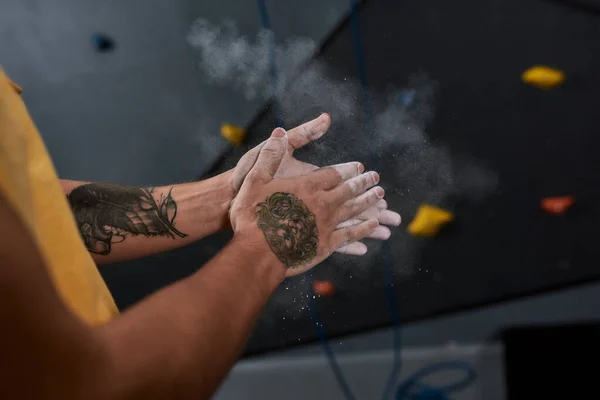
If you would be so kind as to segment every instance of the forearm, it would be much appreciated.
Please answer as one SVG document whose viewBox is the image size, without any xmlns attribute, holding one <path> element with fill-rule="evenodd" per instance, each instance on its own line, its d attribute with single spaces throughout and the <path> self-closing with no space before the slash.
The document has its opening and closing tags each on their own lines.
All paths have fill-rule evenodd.
<svg viewBox="0 0 600 400">
<path fill-rule="evenodd" d="M 233 364 L 241 351 L 263 307 L 275 288 L 283 279 L 285 272 L 283 266 L 269 250 L 259 254 L 247 251 L 247 247 L 235 240 L 194 275 L 157 293 L 103 328 L 102 336 L 108 345 L 114 392 L 109 398 L 146 398 L 205 399 L 210 397 Z"/>
<path fill-rule="evenodd" d="M 154 294 L 104 326 L 93 328 L 84 324 L 68 310 L 53 285 L 49 271 L 28 230 L 0 193 L 0 235 L 4 240 L 0 241 L 0 301 L 0 326 L 0 339 L 4 345 L 0 372 L 5 379 L 0 389 L 0 398 L 112 399 L 116 400 L 139 399 L 206 399 L 211 395 L 236 359 L 265 303 L 285 274 L 283 266 L 271 252 L 259 231 L 244 241 L 235 236 L 231 243 L 195 274 Z"/>
<path fill-rule="evenodd" d="M 230 171 L 204 181 L 152 188 L 142 188 L 117 185 L 62 180 L 61 183 L 70 203 L 79 230 L 88 249 L 97 263 L 107 263 L 140 257 L 169 250 L 189 244 L 221 229 L 228 224 L 227 214 L 232 195 L 229 180 Z"/>
</svg>

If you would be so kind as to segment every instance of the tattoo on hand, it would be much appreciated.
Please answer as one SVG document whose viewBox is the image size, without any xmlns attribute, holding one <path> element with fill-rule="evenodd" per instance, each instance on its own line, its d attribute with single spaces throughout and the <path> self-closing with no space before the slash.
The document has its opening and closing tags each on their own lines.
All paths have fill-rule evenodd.
<svg viewBox="0 0 600 400">
<path fill-rule="evenodd" d="M 181 238 L 188 236 L 174 228 L 174 222 L 177 212 L 177 206 L 171 195 L 172 188 L 165 197 L 161 197 L 157 202 L 153 196 L 153 189 L 148 189 L 110 184 L 102 183 L 91 183 L 79 186 L 72 190 L 67 196 L 82 237 L 87 248 L 91 252 L 103 255 L 109 254 L 111 250 L 111 244 L 122 242 L 127 235 L 152 237 L 159 236 L 175 238 L 176 235 Z"/>
<path fill-rule="evenodd" d="M 258 204 L 257 219 L 258 228 L 262 230 L 271 249 L 283 264 L 288 268 L 296 267 L 308 263 L 317 255 L 318 245 L 318 232 L 315 215 L 306 206 L 302 200 L 292 194 L 281 192 L 277 192 L 268 197 L 264 202 Z"/>
</svg>

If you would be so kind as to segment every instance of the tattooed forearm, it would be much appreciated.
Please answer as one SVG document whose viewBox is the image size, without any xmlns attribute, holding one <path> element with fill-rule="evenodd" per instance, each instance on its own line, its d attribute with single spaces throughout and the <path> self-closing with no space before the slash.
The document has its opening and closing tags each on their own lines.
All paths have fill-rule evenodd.
<svg viewBox="0 0 600 400">
<path fill-rule="evenodd" d="M 148 189 L 110 184 L 102 183 L 91 183 L 79 186 L 72 190 L 67 196 L 82 237 L 87 248 L 91 252 L 102 255 L 108 255 L 111 251 L 111 244 L 123 242 L 128 234 L 133 236 L 142 235 L 148 237 L 160 236 L 173 238 L 178 237 L 182 238 L 188 236 L 174 228 L 174 222 L 177 212 L 177 205 L 171 194 L 171 189 L 166 196 L 160 196 L 157 200 L 153 195 L 153 189 Z"/>
<path fill-rule="evenodd" d="M 288 193 L 278 192 L 270 196 L 263 202 L 258 204 L 257 219 L 258 227 L 262 230 L 271 249 L 283 264 L 289 268 L 296 267 L 308 263 L 317 255 L 318 245 L 318 231 L 315 216 L 298 197 Z"/>
</svg>

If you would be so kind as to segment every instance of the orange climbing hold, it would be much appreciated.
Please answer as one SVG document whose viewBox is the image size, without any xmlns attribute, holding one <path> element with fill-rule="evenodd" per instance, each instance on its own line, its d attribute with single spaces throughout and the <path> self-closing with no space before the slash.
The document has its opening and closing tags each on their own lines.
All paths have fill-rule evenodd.
<svg viewBox="0 0 600 400">
<path fill-rule="evenodd" d="M 232 145 L 237 146 L 241 145 L 246 135 L 246 131 L 242 128 L 231 124 L 223 124 L 221 127 L 221 135 L 227 139 Z"/>
<path fill-rule="evenodd" d="M 449 211 L 427 204 L 423 204 L 419 208 L 416 215 L 407 228 L 408 232 L 416 236 L 423 236 L 432 237 L 438 234 L 439 232 L 445 225 L 454 220 L 454 215 Z"/>
<path fill-rule="evenodd" d="M 315 294 L 322 296 L 331 296 L 335 293 L 333 282 L 331 281 L 321 281 L 315 280 L 312 284 L 313 290 Z"/>
<path fill-rule="evenodd" d="M 564 215 L 573 204 L 574 204 L 575 200 L 573 196 L 559 196 L 557 197 L 551 197 L 545 198 L 541 200 L 541 206 L 543 210 L 551 214 L 558 215 Z"/>
</svg>

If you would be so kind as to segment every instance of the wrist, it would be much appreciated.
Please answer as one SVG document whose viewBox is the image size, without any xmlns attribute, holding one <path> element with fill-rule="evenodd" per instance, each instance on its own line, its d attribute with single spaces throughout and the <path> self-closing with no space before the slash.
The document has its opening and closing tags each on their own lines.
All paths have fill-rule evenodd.
<svg viewBox="0 0 600 400">
<path fill-rule="evenodd" d="M 233 170 L 229 170 L 205 181 L 200 181 L 200 183 L 209 182 L 210 192 L 216 195 L 217 197 L 215 201 L 217 209 L 216 218 L 216 230 L 231 229 L 231 226 L 228 213 L 232 201 L 235 195 L 235 192 L 230 182 L 232 173 Z"/>
<path fill-rule="evenodd" d="M 243 258 L 251 262 L 261 275 L 261 279 L 266 280 L 273 291 L 285 278 L 285 267 L 283 264 L 271 250 L 262 233 L 256 229 L 251 232 L 245 233 L 235 232 L 230 244 Z"/>
</svg>

